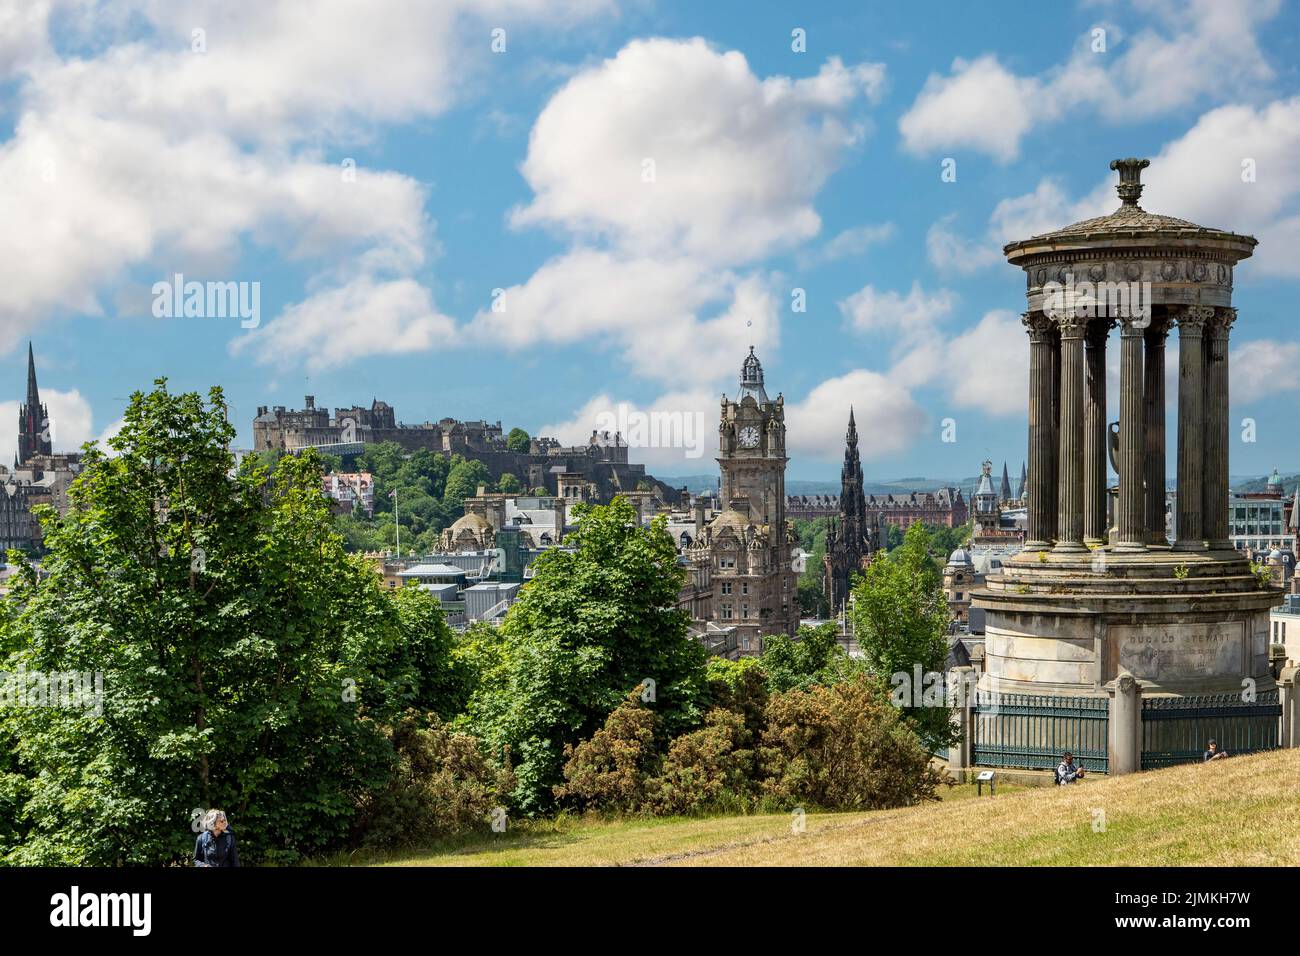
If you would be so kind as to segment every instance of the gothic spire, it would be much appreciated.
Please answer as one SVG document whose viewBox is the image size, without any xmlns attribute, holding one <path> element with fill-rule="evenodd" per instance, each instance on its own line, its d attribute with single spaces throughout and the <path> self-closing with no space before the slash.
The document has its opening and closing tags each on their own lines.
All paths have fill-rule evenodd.
<svg viewBox="0 0 1300 956">
<path fill-rule="evenodd" d="M 39 408 L 40 404 L 33 350 L 32 344 L 29 340 L 29 353 L 26 400 L 28 405 L 33 409 Z"/>
<path fill-rule="evenodd" d="M 1007 501 L 1011 499 L 1012 495 L 1007 464 L 1005 459 L 999 492 L 999 497 L 1001 501 Z"/>
</svg>

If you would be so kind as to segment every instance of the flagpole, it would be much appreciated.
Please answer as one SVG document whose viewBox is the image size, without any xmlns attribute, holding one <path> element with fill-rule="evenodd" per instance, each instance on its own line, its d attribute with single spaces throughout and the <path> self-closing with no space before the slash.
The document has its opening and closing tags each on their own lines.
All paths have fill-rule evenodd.
<svg viewBox="0 0 1300 956">
<path fill-rule="evenodd" d="M 397 557 L 401 558 L 400 543 L 400 524 L 398 518 L 398 505 L 397 490 L 395 487 L 391 493 L 394 503 L 394 516 L 396 535 L 396 541 Z"/>
</svg>

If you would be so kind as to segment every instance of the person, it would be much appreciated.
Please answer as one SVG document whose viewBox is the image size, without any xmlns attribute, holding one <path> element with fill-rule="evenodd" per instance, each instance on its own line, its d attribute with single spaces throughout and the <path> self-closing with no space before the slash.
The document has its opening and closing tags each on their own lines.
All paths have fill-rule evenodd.
<svg viewBox="0 0 1300 956">
<path fill-rule="evenodd" d="M 203 829 L 196 841 L 194 861 L 196 867 L 239 867 L 239 861 L 236 839 L 229 827 L 227 817 L 223 811 L 213 809 L 206 814 L 203 821 Z"/>
<path fill-rule="evenodd" d="M 1203 762 L 1207 762 L 1223 758 L 1229 756 L 1227 752 L 1219 750 L 1216 740 L 1210 739 L 1208 742 L 1208 748 L 1203 755 Z"/>
<path fill-rule="evenodd" d="M 1057 783 L 1061 785 L 1069 784 L 1085 776 L 1085 769 L 1075 766 L 1072 753 L 1067 751 L 1063 755 L 1062 761 L 1056 771 Z"/>
</svg>

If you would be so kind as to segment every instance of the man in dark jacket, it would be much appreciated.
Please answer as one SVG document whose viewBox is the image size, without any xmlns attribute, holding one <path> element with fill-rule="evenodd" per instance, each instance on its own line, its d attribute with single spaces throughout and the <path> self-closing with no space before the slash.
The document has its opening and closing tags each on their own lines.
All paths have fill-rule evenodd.
<svg viewBox="0 0 1300 956">
<path fill-rule="evenodd" d="M 221 810 L 212 810 L 204 818 L 204 831 L 197 837 L 193 863 L 198 867 L 239 867 L 237 844 L 233 832 L 229 831 L 226 815 Z"/>
</svg>

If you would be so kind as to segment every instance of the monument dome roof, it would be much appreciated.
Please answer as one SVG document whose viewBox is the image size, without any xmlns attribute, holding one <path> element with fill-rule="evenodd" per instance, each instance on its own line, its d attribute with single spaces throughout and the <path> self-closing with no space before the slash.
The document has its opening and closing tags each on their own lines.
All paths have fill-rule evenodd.
<svg viewBox="0 0 1300 956">
<path fill-rule="evenodd" d="M 1248 256 L 1258 241 L 1253 237 L 1201 225 L 1179 218 L 1150 212 L 1137 205 L 1143 186 L 1140 181 L 1140 171 L 1150 164 L 1148 159 L 1127 158 L 1112 161 L 1109 168 L 1120 171 L 1120 183 L 1116 186 L 1122 202 L 1116 210 L 1108 214 L 1082 220 L 1051 231 L 1006 244 L 1003 250 L 1006 256 L 1046 244 L 1076 245 L 1102 243 L 1114 239 L 1151 240 L 1227 240 L 1238 244 L 1241 258 Z"/>
</svg>

